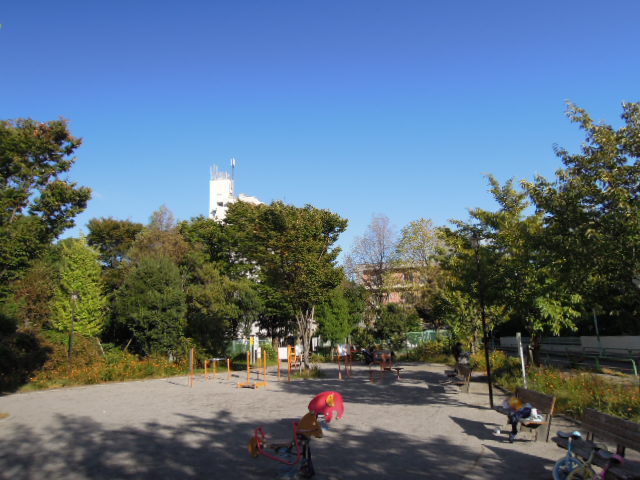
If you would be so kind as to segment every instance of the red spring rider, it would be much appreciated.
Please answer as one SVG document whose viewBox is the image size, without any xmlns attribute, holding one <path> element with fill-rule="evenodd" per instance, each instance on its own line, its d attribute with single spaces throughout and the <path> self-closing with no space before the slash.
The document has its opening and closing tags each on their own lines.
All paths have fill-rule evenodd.
<svg viewBox="0 0 640 480">
<path fill-rule="evenodd" d="M 288 474 L 292 476 L 298 473 L 305 478 L 311 478 L 315 473 L 311 458 L 310 443 L 311 437 L 322 438 L 324 434 L 317 418 L 321 416 L 326 423 L 330 422 L 335 410 L 338 419 L 342 418 L 344 413 L 344 402 L 339 392 L 328 391 L 317 395 L 309 404 L 309 413 L 305 414 L 299 422 L 293 422 L 293 438 L 289 441 L 267 441 L 266 435 L 262 427 L 257 427 L 248 445 L 249 453 L 254 457 L 261 455 L 284 464 L 288 469 Z"/>
</svg>

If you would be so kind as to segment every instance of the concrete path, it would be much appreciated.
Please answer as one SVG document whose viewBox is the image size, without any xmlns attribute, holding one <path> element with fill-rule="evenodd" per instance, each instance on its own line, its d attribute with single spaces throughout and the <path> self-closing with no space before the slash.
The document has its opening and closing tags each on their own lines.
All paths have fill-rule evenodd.
<svg viewBox="0 0 640 480">
<path fill-rule="evenodd" d="M 188 387 L 186 377 L 110 384 L 28 393 L 0 397 L 0 412 L 10 413 L 9 417 L 0 421 L 0 478 L 21 479 L 230 479 L 277 478 L 282 470 L 279 464 L 264 457 L 253 459 L 247 453 L 247 442 L 257 426 L 263 426 L 268 438 L 286 438 L 291 436 L 291 422 L 305 415 L 309 400 L 324 390 L 340 391 L 346 403 L 344 419 L 332 421 L 324 438 L 311 441 L 317 479 L 406 479 L 419 478 L 442 479 L 549 479 L 552 464 L 564 454 L 555 444 L 522 440 L 510 444 L 505 433 L 494 435 L 496 427 L 504 428 L 505 417 L 489 409 L 485 384 L 474 379 L 469 393 L 459 393 L 456 387 L 442 386 L 444 365 L 405 364 L 401 380 L 387 372 L 382 382 L 370 383 L 368 369 L 363 366 L 354 366 L 352 378 L 338 380 L 337 370 L 331 365 L 320 366 L 326 371 L 326 378 L 314 380 L 278 381 L 272 370 L 269 385 L 256 390 L 235 388 L 236 382 L 247 380 L 240 371 L 230 379 L 205 380 L 200 376 L 193 388 Z M 571 428 L 558 419 L 554 429 Z"/>
</svg>

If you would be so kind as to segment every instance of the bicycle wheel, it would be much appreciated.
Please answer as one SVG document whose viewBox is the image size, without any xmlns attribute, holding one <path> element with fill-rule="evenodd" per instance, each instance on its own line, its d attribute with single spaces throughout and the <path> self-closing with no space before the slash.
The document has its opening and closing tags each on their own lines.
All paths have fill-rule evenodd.
<svg viewBox="0 0 640 480">
<path fill-rule="evenodd" d="M 567 480 L 590 480 L 596 477 L 596 473 L 590 465 L 584 465 L 576 468 L 570 471 L 567 477 L 566 476 Z"/>
<path fill-rule="evenodd" d="M 557 461 L 554 466 L 552 471 L 553 479 L 556 480 L 567 480 L 569 475 L 572 471 L 585 466 L 584 462 L 575 457 L 571 456 L 572 457 L 565 457 Z"/>
</svg>

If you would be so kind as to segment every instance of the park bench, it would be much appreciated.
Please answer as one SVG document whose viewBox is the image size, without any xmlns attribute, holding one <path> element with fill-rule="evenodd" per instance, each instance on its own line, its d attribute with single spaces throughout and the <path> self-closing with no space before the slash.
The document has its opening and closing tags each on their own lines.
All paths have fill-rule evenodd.
<svg viewBox="0 0 640 480">
<path fill-rule="evenodd" d="M 448 384 L 458 385 L 463 392 L 468 393 L 469 389 L 470 379 L 471 381 L 472 368 L 468 365 L 458 364 L 455 370 L 445 370 L 445 374 L 447 375 L 448 379 L 443 383 Z"/>
<path fill-rule="evenodd" d="M 521 427 L 521 431 L 528 431 L 534 434 L 536 441 L 548 441 L 551 424 L 554 412 L 556 398 L 555 397 L 521 387 L 516 387 L 515 397 L 521 400 L 523 404 L 530 403 L 537 411 L 542 420 L 533 421 L 525 418 L 520 420 Z M 502 414 L 507 415 L 512 412 L 510 409 L 506 409 L 499 405 L 495 410 Z"/>
<path fill-rule="evenodd" d="M 640 424 L 588 408 L 580 420 L 580 432 L 586 435 L 586 439 L 574 440 L 572 445 L 573 453 L 587 460 L 596 442 L 605 442 L 616 446 L 616 453 L 624 457 L 627 448 L 640 452 Z M 640 465 L 627 462 L 621 465 L 612 466 L 608 471 L 607 479 L 613 478 L 623 480 L 640 479 Z M 592 461 L 596 466 L 605 467 L 608 461 L 596 455 Z M 558 446 L 566 449 L 568 440 L 560 437 L 552 438 Z"/>
</svg>

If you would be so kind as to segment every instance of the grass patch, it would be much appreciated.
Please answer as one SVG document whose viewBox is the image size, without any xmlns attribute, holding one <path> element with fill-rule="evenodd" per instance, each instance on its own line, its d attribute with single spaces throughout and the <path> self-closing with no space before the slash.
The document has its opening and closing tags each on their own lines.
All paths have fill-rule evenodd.
<svg viewBox="0 0 640 480">
<path fill-rule="evenodd" d="M 529 389 L 556 396 L 556 412 L 566 414 L 578 418 L 583 415 L 586 408 L 593 408 L 605 413 L 640 423 L 640 391 L 636 381 L 628 382 L 608 378 L 586 371 L 573 370 L 565 371 L 552 367 L 529 367 L 527 371 Z M 510 357 L 502 352 L 493 352 L 491 356 L 492 372 L 496 383 L 510 391 L 515 391 L 516 387 L 523 386 L 520 362 L 518 358 Z M 483 352 L 473 356 L 474 369 L 486 371 Z"/>
<path fill-rule="evenodd" d="M 106 345 L 104 357 L 95 339 L 84 338 L 78 335 L 74 336 L 74 350 L 71 364 L 69 365 L 66 341 L 66 336 L 51 332 L 46 335 L 51 352 L 43 368 L 30 377 L 28 383 L 22 386 L 19 391 L 28 391 L 61 388 L 71 386 L 96 384 L 108 382 L 150 378 L 159 378 L 186 374 L 188 367 L 184 362 L 169 362 L 165 356 L 153 356 L 141 359 L 134 355 L 123 351 L 118 348 L 110 348 Z"/>
<path fill-rule="evenodd" d="M 310 379 L 325 378 L 325 373 L 320 369 L 318 365 L 311 365 L 311 367 L 307 369 L 302 370 L 302 372 L 297 372 L 293 374 L 293 378 L 300 379 Z"/>
<path fill-rule="evenodd" d="M 454 363 L 454 358 L 450 353 L 449 341 L 441 340 L 427 342 L 421 343 L 413 349 L 405 353 L 398 355 L 398 360 L 435 363 L 452 364 Z"/>
</svg>

